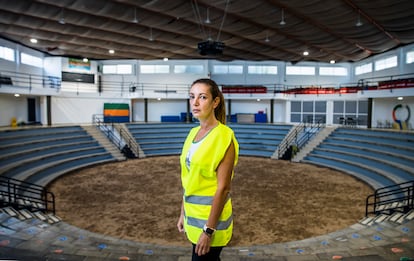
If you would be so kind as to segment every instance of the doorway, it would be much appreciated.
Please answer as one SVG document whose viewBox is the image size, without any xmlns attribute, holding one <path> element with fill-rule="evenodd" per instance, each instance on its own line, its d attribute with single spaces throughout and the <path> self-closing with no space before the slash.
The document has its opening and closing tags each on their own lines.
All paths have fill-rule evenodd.
<svg viewBox="0 0 414 261">
<path fill-rule="evenodd" d="M 37 122 L 36 119 L 36 99 L 34 98 L 27 98 L 28 112 L 28 118 L 27 120 L 29 124 L 35 124 Z"/>
</svg>

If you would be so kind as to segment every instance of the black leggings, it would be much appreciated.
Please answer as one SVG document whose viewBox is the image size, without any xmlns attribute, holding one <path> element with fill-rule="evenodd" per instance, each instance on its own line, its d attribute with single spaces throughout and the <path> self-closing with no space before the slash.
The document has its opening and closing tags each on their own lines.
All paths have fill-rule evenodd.
<svg viewBox="0 0 414 261">
<path fill-rule="evenodd" d="M 195 253 L 195 246 L 193 243 L 192 257 L 192 261 L 220 261 L 220 255 L 223 248 L 224 247 L 210 247 L 210 251 L 205 255 L 199 256 Z"/>
</svg>

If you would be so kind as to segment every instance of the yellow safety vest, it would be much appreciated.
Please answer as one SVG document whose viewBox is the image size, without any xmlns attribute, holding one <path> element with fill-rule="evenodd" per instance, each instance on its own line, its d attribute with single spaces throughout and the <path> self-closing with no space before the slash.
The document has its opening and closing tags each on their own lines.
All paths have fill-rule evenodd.
<svg viewBox="0 0 414 261">
<path fill-rule="evenodd" d="M 183 199 L 184 205 L 184 228 L 188 238 L 192 243 L 196 244 L 202 231 L 203 227 L 206 223 L 209 216 L 214 195 L 217 189 L 217 178 L 216 171 L 226 152 L 232 141 L 235 149 L 235 157 L 234 166 L 238 162 L 239 146 L 232 129 L 223 124 L 219 123 L 219 125 L 212 129 L 204 138 L 200 146 L 193 154 L 189 171 L 186 165 L 186 157 L 191 144 L 200 128 L 200 126 L 194 128 L 190 131 L 184 144 L 180 158 L 182 184 L 184 191 Z M 233 227 L 233 219 L 231 199 L 229 195 L 222 212 L 219 218 L 216 230 L 212 237 L 211 246 L 225 246 L 231 239 Z"/>
</svg>

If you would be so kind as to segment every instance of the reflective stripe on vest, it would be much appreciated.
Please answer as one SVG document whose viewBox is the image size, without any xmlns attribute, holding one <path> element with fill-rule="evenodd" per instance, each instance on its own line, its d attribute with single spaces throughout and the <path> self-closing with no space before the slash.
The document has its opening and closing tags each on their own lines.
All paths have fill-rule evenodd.
<svg viewBox="0 0 414 261">
<path fill-rule="evenodd" d="M 185 196 L 184 199 L 186 203 L 196 204 L 201 205 L 209 205 L 211 206 L 213 201 L 213 197 L 211 196 Z M 229 193 L 226 199 L 225 204 L 230 199 L 230 195 Z"/>
<path fill-rule="evenodd" d="M 185 196 L 184 199 L 185 202 L 188 203 L 200 205 L 206 205 L 211 206 L 213 201 L 213 197 L 211 196 Z M 205 224 L 206 224 L 207 220 L 195 218 L 193 217 L 188 217 L 185 215 L 187 218 L 188 224 L 202 229 Z M 232 214 L 227 220 L 223 221 L 218 221 L 216 228 L 218 230 L 224 230 L 228 229 L 233 219 L 233 218 Z M 229 193 L 226 199 L 225 204 L 231 199 L 230 195 Z"/>
<path fill-rule="evenodd" d="M 189 225 L 197 227 L 202 229 L 205 224 L 206 224 L 207 220 L 204 220 L 191 217 L 187 217 L 187 221 Z M 216 228 L 218 230 L 225 230 L 229 228 L 233 220 L 233 216 L 231 215 L 227 220 L 221 221 L 218 222 Z"/>
</svg>

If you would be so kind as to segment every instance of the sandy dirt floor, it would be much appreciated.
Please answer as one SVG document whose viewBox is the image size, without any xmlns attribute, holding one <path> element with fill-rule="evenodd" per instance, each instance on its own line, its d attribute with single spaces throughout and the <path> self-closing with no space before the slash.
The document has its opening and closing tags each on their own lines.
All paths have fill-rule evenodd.
<svg viewBox="0 0 414 261">
<path fill-rule="evenodd" d="M 240 157 L 232 184 L 232 196 L 234 212 L 234 232 L 230 246 L 246 246 L 277 243 L 299 240 L 332 232 L 348 227 L 364 217 L 365 205 L 365 198 L 373 192 L 370 187 L 350 176 L 337 171 L 311 165 L 280 160 L 250 157 Z M 180 210 L 182 191 L 180 183 L 179 156 L 168 156 L 132 160 L 95 166 L 70 173 L 53 182 L 49 188 L 56 195 L 57 213 L 65 222 L 90 231 L 134 241 L 164 245 L 189 246 L 188 242 L 183 234 L 178 233 L 176 225 Z"/>
</svg>

